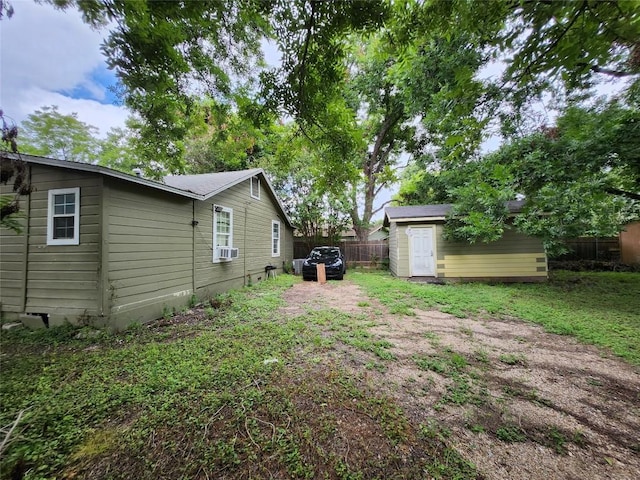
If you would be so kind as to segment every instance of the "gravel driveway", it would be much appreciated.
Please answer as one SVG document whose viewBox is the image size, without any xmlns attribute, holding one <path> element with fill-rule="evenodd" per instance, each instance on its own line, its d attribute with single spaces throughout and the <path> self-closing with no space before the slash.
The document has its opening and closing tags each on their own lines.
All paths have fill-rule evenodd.
<svg viewBox="0 0 640 480">
<path fill-rule="evenodd" d="M 488 479 L 640 479 L 640 373 L 637 368 L 608 355 L 598 348 L 581 344 L 572 338 L 546 333 L 541 327 L 515 319 L 493 318 L 457 318 L 435 310 L 417 311 L 415 316 L 392 315 L 377 301 L 368 297 L 352 282 L 346 280 L 320 285 L 314 281 L 295 284 L 285 295 L 287 304 L 282 313 L 293 317 L 310 309 L 323 309 L 329 306 L 371 321 L 370 332 L 390 342 L 394 360 L 381 360 L 365 352 L 345 347 L 344 367 L 361 372 L 366 369 L 368 376 L 397 401 L 414 424 L 431 425 Z"/>
</svg>

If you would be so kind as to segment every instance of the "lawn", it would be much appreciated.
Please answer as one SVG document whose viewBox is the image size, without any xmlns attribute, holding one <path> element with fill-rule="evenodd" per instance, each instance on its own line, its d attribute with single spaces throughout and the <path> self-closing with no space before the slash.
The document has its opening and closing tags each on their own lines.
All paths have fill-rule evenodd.
<svg viewBox="0 0 640 480">
<path fill-rule="evenodd" d="M 394 362 L 389 343 L 369 334 L 367 316 L 319 308 L 286 318 L 281 312 L 284 292 L 300 279 L 284 275 L 272 280 L 209 300 L 200 308 L 117 333 L 68 326 L 42 331 L 13 330 L 1 332 L 0 426 L 9 426 L 21 412 L 22 416 L 0 461 L 0 478 L 318 478 L 341 479 L 388 478 L 480 478 L 474 467 L 460 456 L 443 435 L 428 425 L 413 425 L 398 404 L 369 382 L 366 372 L 354 375 L 343 367 L 341 357 L 344 348 L 358 349 L 381 362 Z M 415 308 L 436 308 L 460 316 L 513 316 L 541 324 L 551 331 L 573 335 L 582 341 L 606 347 L 633 364 L 640 364 L 640 274 L 556 273 L 546 285 L 436 285 L 413 284 L 381 274 L 350 273 L 349 277 L 398 315 L 411 315 Z"/>
<path fill-rule="evenodd" d="M 510 316 L 542 325 L 548 332 L 573 336 L 582 342 L 608 348 L 615 354 L 636 365 L 640 365 L 640 273 L 594 272 L 575 272 L 557 271 L 551 273 L 548 283 L 534 284 L 501 284 L 469 283 L 445 285 L 436 285 L 399 281 L 386 274 L 352 274 L 350 279 L 361 285 L 370 296 L 377 298 L 393 312 L 412 316 L 415 308 L 424 309 L 435 308 L 459 317 L 474 316 Z"/>
<path fill-rule="evenodd" d="M 362 349 L 384 349 L 355 324 L 362 320 L 320 311 L 284 319 L 277 309 L 283 304 L 282 293 L 300 279 L 285 275 L 217 298 L 197 310 L 118 333 L 99 332 L 71 327 L 35 331 L 2 331 L 0 426 L 10 425 L 22 411 L 22 417 L 0 462 L 1 478 L 138 478 L 319 478 L 342 479 L 385 478 L 419 478 L 426 473 L 436 478 L 475 478 L 474 468 L 439 438 L 425 438 L 419 426 L 411 426 L 395 402 L 375 392 L 363 377 L 348 375 L 340 364 L 325 355 L 340 337 Z M 329 337 L 320 333 L 327 326 L 335 333 Z M 199 314 L 201 322 L 182 321 Z"/>
</svg>

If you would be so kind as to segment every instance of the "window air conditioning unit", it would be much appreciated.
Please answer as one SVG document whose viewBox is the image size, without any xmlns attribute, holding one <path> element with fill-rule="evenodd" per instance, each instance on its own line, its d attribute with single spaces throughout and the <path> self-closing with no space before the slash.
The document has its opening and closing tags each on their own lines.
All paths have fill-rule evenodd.
<svg viewBox="0 0 640 480">
<path fill-rule="evenodd" d="M 217 247 L 218 249 L 218 257 L 222 259 L 230 259 L 237 258 L 238 256 L 238 248 L 224 247 Z"/>
</svg>

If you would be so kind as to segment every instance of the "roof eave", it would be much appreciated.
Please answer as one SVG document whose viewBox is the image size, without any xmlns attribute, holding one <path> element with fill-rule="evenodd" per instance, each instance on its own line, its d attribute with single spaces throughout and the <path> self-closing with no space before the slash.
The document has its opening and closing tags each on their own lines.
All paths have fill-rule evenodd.
<svg viewBox="0 0 640 480">
<path fill-rule="evenodd" d="M 262 168 L 249 170 L 248 169 L 247 174 L 223 186 L 205 194 L 200 194 L 187 190 L 177 188 L 162 183 L 131 175 L 104 167 L 97 165 L 49 158 L 23 154 L 15 154 L 7 152 L 1 152 L 3 157 L 14 160 L 24 160 L 31 163 L 98 174 L 145 186 L 195 200 L 206 200 L 256 175 L 260 175 L 265 181 L 280 210 L 283 217 L 289 227 L 294 228 L 292 223 L 266 174 Z"/>
<path fill-rule="evenodd" d="M 160 190 L 193 199 L 204 200 L 203 196 L 192 192 L 179 189 L 162 183 L 131 175 L 104 167 L 92 164 L 62 160 L 23 154 L 15 154 L 6 152 L 2 152 L 3 157 L 15 160 L 24 160 L 31 163 L 60 168 L 66 168 L 74 170 L 103 175 L 110 177 Z"/>
<path fill-rule="evenodd" d="M 423 217 L 407 217 L 389 218 L 390 223 L 413 222 L 425 222 L 440 221 L 444 221 L 448 218 L 444 216 Z"/>
</svg>

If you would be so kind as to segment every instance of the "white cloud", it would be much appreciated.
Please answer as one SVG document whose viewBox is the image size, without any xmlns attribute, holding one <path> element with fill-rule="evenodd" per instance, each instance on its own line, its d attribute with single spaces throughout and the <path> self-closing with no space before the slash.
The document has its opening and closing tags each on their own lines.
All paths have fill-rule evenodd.
<svg viewBox="0 0 640 480">
<path fill-rule="evenodd" d="M 66 115 L 74 113 L 78 113 L 78 119 L 88 124 L 99 128 L 101 136 L 105 136 L 108 130 L 113 127 L 123 127 L 129 112 L 125 109 L 116 105 L 102 104 L 93 100 L 83 99 L 75 99 L 55 92 L 51 92 L 37 88 L 33 88 L 23 92 L 20 102 L 18 105 L 18 110 L 27 110 L 31 113 L 42 106 L 57 105 L 60 113 Z"/>
<path fill-rule="evenodd" d="M 25 0 L 14 0 L 15 15 L 10 19 L 4 18 L 1 23 L 0 34 L 0 103 L 5 114 L 19 123 L 41 106 L 56 104 L 63 114 L 77 112 L 80 120 L 98 127 L 103 135 L 110 126 L 122 126 L 128 114 L 125 108 L 100 103 L 105 99 L 105 87 L 92 79 L 92 72 L 104 68 L 104 59 L 100 51 L 103 33 L 92 29 L 82 21 L 80 14 L 72 9 L 60 11 L 47 4 L 41 5 Z M 75 89 L 83 89 L 97 100 L 74 99 L 70 92 Z"/>
</svg>

